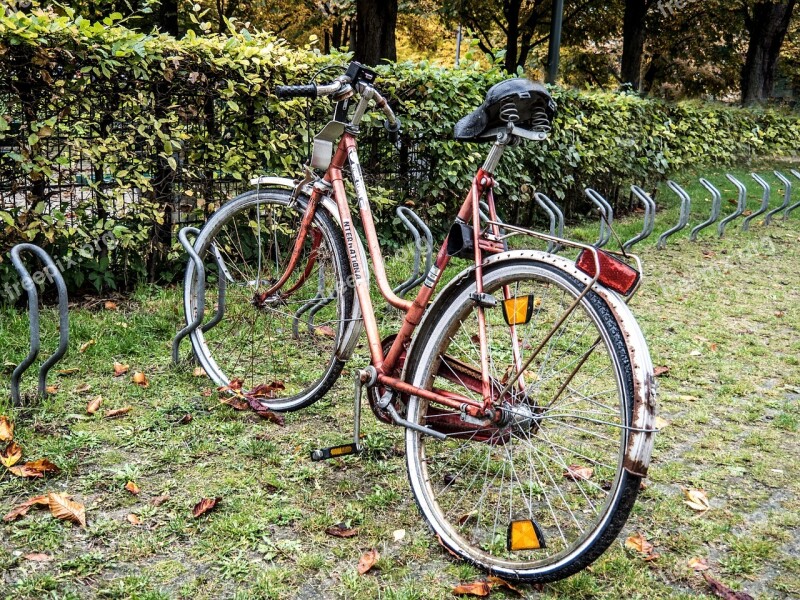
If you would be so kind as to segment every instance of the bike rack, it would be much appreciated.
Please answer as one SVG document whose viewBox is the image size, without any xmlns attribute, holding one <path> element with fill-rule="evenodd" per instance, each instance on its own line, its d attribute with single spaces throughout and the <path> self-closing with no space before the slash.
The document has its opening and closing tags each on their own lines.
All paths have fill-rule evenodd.
<svg viewBox="0 0 800 600">
<path fill-rule="evenodd" d="M 564 220 L 563 212 L 551 199 L 541 192 L 535 192 L 534 198 L 538 205 L 548 214 L 550 221 L 550 233 L 551 237 L 563 238 Z M 562 246 L 551 240 L 552 241 L 548 241 L 547 251 L 551 253 L 558 252 Z"/>
<path fill-rule="evenodd" d="M 643 205 L 645 209 L 644 225 L 642 231 L 636 236 L 625 242 L 622 246 L 623 251 L 626 252 L 634 245 L 649 237 L 653 231 L 655 223 L 656 203 L 640 186 L 632 185 L 630 189 Z"/>
<path fill-rule="evenodd" d="M 747 190 L 744 184 L 731 174 L 727 173 L 726 176 L 736 187 L 738 191 L 738 199 L 736 211 L 730 215 L 722 219 L 718 226 L 718 236 L 723 237 L 725 230 L 727 224 L 742 215 L 742 214 L 746 208 L 747 196 Z"/>
<path fill-rule="evenodd" d="M 614 218 L 614 212 L 612 207 L 603 196 L 593 189 L 586 187 L 584 193 L 597 208 L 600 214 L 600 228 L 599 239 L 593 246 L 598 249 L 603 247 L 609 242 L 612 232 L 612 226 Z"/>
<path fill-rule="evenodd" d="M 656 246 L 659 250 L 663 250 L 666 246 L 667 239 L 672 235 L 684 229 L 687 225 L 689 220 L 691 207 L 691 200 L 689 195 L 682 187 L 670 179 L 667 183 L 668 187 L 680 197 L 681 201 L 679 220 L 678 224 L 664 232 L 659 238 Z"/>
<path fill-rule="evenodd" d="M 407 207 L 402 206 L 397 208 L 396 214 L 406 228 L 412 235 L 414 239 L 415 249 L 414 264 L 411 276 L 392 290 L 393 292 L 402 298 L 409 291 L 421 283 L 425 278 L 432 264 L 433 240 L 432 234 L 430 230 L 424 222 L 414 211 Z M 425 268 L 421 272 L 420 267 L 422 252 L 422 236 L 419 234 L 421 229 L 425 239 L 426 249 Z M 415 224 L 411 223 L 412 218 Z"/>
<path fill-rule="evenodd" d="M 784 210 L 783 220 L 786 220 L 791 212 L 799 207 L 800 207 L 800 201 L 788 207 Z M 800 174 L 797 170 L 791 169 L 791 173 L 798 179 L 800 179 Z"/>
<path fill-rule="evenodd" d="M 747 217 L 742 224 L 742 231 L 748 231 L 750 223 L 753 219 L 762 214 L 767 210 L 769 205 L 771 192 L 769 184 L 761 177 L 755 173 L 751 173 L 751 177 L 763 188 L 762 204 L 758 210 Z"/>
<path fill-rule="evenodd" d="M 68 297 L 65 282 L 59 270 L 47 252 L 34 244 L 22 243 L 13 247 L 10 254 L 13 265 L 22 280 L 22 287 L 27 292 L 29 311 L 30 350 L 27 356 L 14 370 L 11 377 L 11 391 L 12 403 L 16 406 L 22 406 L 23 402 L 20 392 L 20 381 L 22 376 L 36 359 L 40 350 L 40 327 L 37 285 L 21 260 L 20 254 L 25 251 L 35 254 L 45 266 L 45 273 L 56 285 L 59 303 L 59 344 L 57 350 L 39 367 L 37 396 L 42 399 L 47 397 L 46 382 L 47 375 L 51 369 L 67 352 L 69 338 Z"/>
<path fill-rule="evenodd" d="M 702 177 L 699 181 L 712 195 L 712 204 L 711 213 L 708 219 L 691 230 L 690 235 L 690 241 L 695 242 L 700 231 L 707 227 L 708 227 L 715 223 L 719 216 L 721 208 L 721 192 L 708 180 Z"/>
<path fill-rule="evenodd" d="M 172 346 L 172 359 L 174 364 L 180 364 L 179 348 L 183 339 L 191 334 L 199 327 L 205 332 L 217 325 L 224 317 L 226 292 L 228 273 L 223 260 L 215 245 L 211 245 L 212 255 L 218 268 L 219 275 L 217 309 L 213 318 L 206 324 L 202 325 L 205 309 L 205 267 L 203 261 L 189 241 L 187 236 L 191 234 L 196 236 L 201 231 L 194 227 L 185 227 L 179 231 L 178 236 L 180 242 L 186 251 L 195 267 L 194 279 L 197 283 L 198 300 L 195 318 L 190 322 L 175 335 Z M 187 267 L 184 283 L 184 287 L 191 286 L 195 283 L 189 280 Z"/>
<path fill-rule="evenodd" d="M 785 211 L 789 204 L 791 199 L 792 184 L 790 180 L 777 170 L 772 173 L 785 185 L 784 201 L 780 206 L 768 212 L 765 218 L 765 225 L 770 224 L 774 215 L 781 211 Z"/>
</svg>

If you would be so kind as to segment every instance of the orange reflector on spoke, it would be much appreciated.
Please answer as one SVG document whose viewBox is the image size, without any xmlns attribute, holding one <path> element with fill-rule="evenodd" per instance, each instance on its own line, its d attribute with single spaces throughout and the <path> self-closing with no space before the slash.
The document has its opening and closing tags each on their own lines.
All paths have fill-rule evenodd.
<svg viewBox="0 0 800 600">
<path fill-rule="evenodd" d="M 598 281 L 604 286 L 625 296 L 629 295 L 635 288 L 639 281 L 640 273 L 635 269 L 621 260 L 603 251 L 597 250 L 600 273 Z M 596 266 L 592 251 L 582 250 L 575 264 L 583 272 L 592 277 L 596 275 Z"/>
<path fill-rule="evenodd" d="M 521 325 L 526 324 L 530 321 L 534 304 L 534 300 L 533 295 L 526 295 L 508 299 L 503 301 L 503 315 L 508 325 Z"/>
<path fill-rule="evenodd" d="M 531 520 L 520 520 L 518 521 L 513 521 L 509 524 L 507 536 L 507 549 L 511 551 L 532 550 L 546 548 L 546 544 L 538 525 Z"/>
</svg>

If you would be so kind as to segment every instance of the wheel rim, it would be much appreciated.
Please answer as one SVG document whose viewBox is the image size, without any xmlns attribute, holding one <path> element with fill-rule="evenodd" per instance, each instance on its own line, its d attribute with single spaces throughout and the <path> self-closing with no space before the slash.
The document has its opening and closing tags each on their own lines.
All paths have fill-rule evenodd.
<svg viewBox="0 0 800 600">
<path fill-rule="evenodd" d="M 614 514 L 626 477 L 621 467 L 626 437 L 623 425 L 630 421 L 624 369 L 619 358 L 619 339 L 613 339 L 618 327 L 614 321 L 610 333 L 604 318 L 587 299 L 557 332 L 526 371 L 529 398 L 536 409 L 520 422 L 497 429 L 470 433 L 459 439 L 450 435 L 445 443 L 409 431 L 409 474 L 423 512 L 444 543 L 464 557 L 489 569 L 515 576 L 538 575 L 562 569 L 593 545 Z M 463 309 L 453 308 L 445 313 L 445 322 L 417 363 L 429 366 L 420 370 L 414 380 L 418 386 L 454 391 L 479 401 L 473 385 L 450 366 L 453 358 L 480 371 L 476 308 Z M 534 349 L 543 331 L 549 330 L 578 293 L 556 285 L 547 270 L 508 269 L 486 281 L 486 291 L 501 299 L 503 284 L 510 284 L 512 298 L 530 294 L 536 304 L 529 324 L 517 327 L 523 349 L 522 363 Z M 503 387 L 503 378 L 514 359 L 503 340 L 509 338 L 509 329 L 498 309 L 487 309 L 487 331 L 490 347 L 490 369 L 495 387 Z M 508 525 L 513 521 L 532 521 L 543 536 L 547 548 L 508 551 Z M 436 427 L 443 411 L 413 397 L 408 414 L 422 424 Z M 545 400 L 556 395 L 572 365 L 581 367 L 553 406 L 544 410 Z M 600 344 L 580 363 L 599 338 Z M 446 348 L 447 361 L 440 358 Z"/>
<path fill-rule="evenodd" d="M 224 319 L 206 332 L 199 329 L 193 333 L 193 346 L 204 369 L 219 385 L 241 387 L 246 394 L 261 389 L 257 396 L 275 409 L 290 408 L 301 403 L 325 381 L 335 366 L 335 351 L 344 326 L 345 305 L 340 287 L 341 275 L 333 245 L 332 232 L 316 217 L 291 277 L 276 293 L 267 298 L 264 293 L 283 273 L 288 262 L 304 208 L 302 204 L 289 205 L 284 195 L 272 196 L 261 195 L 216 223 L 208 223 L 209 231 L 200 233 L 203 241 L 199 251 L 207 267 L 206 323 L 217 308 L 219 279 L 224 277 L 226 286 Z M 190 314 L 195 314 L 197 298 L 194 289 L 190 296 Z M 226 267 L 221 273 L 213 257 L 215 249 Z M 282 298 L 281 293 L 294 289 L 288 297 Z"/>
</svg>

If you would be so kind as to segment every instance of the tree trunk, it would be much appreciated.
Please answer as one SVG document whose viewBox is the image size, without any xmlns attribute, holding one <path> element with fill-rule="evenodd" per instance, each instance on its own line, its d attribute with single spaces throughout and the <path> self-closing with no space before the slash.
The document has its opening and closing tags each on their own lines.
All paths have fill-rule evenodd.
<svg viewBox="0 0 800 600">
<path fill-rule="evenodd" d="M 164 33 L 167 33 L 177 38 L 179 36 L 178 15 L 178 5 L 177 0 L 161 0 L 159 11 L 159 16 L 158 20 L 159 26 L 159 30 Z"/>
<path fill-rule="evenodd" d="M 517 69 L 517 65 L 519 37 L 519 24 L 521 5 L 521 0 L 508 0 L 504 2 L 504 14 L 507 23 L 506 42 L 506 53 L 504 63 L 505 70 L 509 73 L 515 73 Z"/>
<path fill-rule="evenodd" d="M 646 0 L 626 0 L 623 27 L 623 50 L 621 70 L 621 84 L 629 84 L 634 90 L 639 91 L 641 83 L 641 74 L 646 28 L 645 17 L 647 12 L 648 4 Z"/>
<path fill-rule="evenodd" d="M 774 2 L 760 1 L 753 6 L 752 15 L 746 13 L 745 21 L 749 36 L 749 44 L 741 79 L 742 97 L 742 105 L 750 105 L 766 101 L 772 94 L 780 51 L 787 32 L 796 0 L 779 0 Z"/>
<path fill-rule="evenodd" d="M 373 0 L 357 0 L 355 59 L 360 62 L 367 65 L 376 65 L 383 60 L 396 61 L 396 46 L 395 35 L 397 16 L 398 0 L 377 1 Z"/>
</svg>

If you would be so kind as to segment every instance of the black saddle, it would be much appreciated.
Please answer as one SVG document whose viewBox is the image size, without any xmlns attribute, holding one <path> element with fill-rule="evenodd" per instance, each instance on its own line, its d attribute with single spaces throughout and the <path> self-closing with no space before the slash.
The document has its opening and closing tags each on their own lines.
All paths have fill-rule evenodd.
<svg viewBox="0 0 800 600">
<path fill-rule="evenodd" d="M 490 88 L 482 105 L 457 123 L 454 132 L 455 139 L 461 141 L 494 141 L 499 131 L 505 129 L 510 120 L 517 127 L 539 132 L 549 132 L 556 112 L 556 105 L 544 85 L 522 78 L 514 78 L 496 84 Z"/>
</svg>

